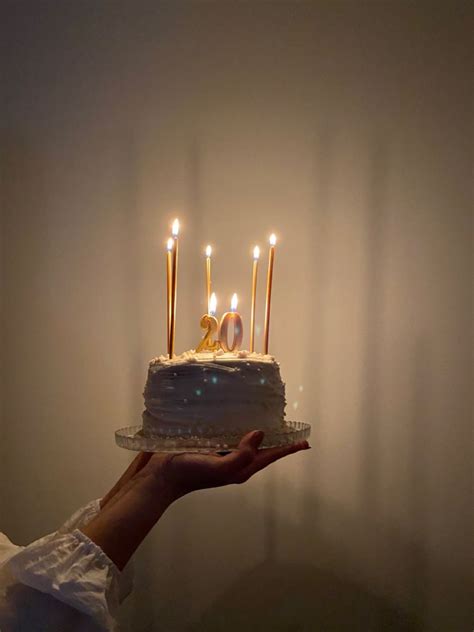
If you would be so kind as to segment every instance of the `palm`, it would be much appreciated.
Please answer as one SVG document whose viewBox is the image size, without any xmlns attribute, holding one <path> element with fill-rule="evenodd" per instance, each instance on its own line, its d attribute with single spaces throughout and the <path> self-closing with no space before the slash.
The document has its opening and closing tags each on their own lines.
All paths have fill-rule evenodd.
<svg viewBox="0 0 474 632">
<path fill-rule="evenodd" d="M 305 441 L 287 446 L 263 449 L 258 449 L 263 439 L 263 432 L 255 431 L 244 436 L 239 444 L 238 449 L 224 456 L 213 454 L 186 453 L 170 454 L 142 452 L 138 454 L 121 477 L 110 491 L 101 499 L 101 508 L 105 507 L 112 499 L 116 499 L 121 491 L 128 488 L 136 477 L 148 473 L 159 478 L 165 478 L 167 485 L 178 497 L 195 490 L 221 486 L 236 483 L 243 483 L 256 473 L 275 461 L 288 455 L 309 448 L 308 443 Z"/>
<path fill-rule="evenodd" d="M 279 459 L 303 449 L 307 449 L 308 445 L 306 441 L 292 445 L 272 448 L 258 449 L 263 439 L 263 432 L 255 431 L 244 436 L 239 444 L 238 449 L 224 456 L 213 454 L 183 453 L 170 455 L 156 454 L 150 459 L 149 466 L 164 474 L 167 481 L 175 487 L 180 495 L 195 490 L 221 486 L 234 483 L 242 483 L 249 479 L 252 475 Z"/>
</svg>

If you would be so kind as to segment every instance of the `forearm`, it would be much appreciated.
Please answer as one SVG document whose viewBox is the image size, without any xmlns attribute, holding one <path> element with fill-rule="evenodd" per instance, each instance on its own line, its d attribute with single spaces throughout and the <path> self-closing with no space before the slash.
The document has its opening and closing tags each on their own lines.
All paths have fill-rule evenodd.
<svg viewBox="0 0 474 632">
<path fill-rule="evenodd" d="M 130 482 L 122 492 L 111 502 L 86 526 L 82 529 L 83 533 L 99 546 L 121 571 L 139 545 L 175 498 L 171 495 L 165 485 L 151 474 L 146 476 L 138 476 Z"/>
</svg>

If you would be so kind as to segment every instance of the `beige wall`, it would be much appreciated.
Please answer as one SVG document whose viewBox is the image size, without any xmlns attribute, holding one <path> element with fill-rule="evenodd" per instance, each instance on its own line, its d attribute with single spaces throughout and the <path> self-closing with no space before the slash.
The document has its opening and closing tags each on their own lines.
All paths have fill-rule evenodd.
<svg viewBox="0 0 474 632">
<path fill-rule="evenodd" d="M 137 589 L 122 613 L 127 630 L 206 631 L 433 630 L 470 631 L 468 577 L 471 374 L 470 276 L 468 15 L 463 5 L 384 3 L 157 3 L 72 2 L 4 4 L 4 95 L 1 131 L 3 189 L 2 298 L 3 427 L 1 528 L 22 544 L 53 528 L 80 504 L 105 492 L 133 455 L 114 446 L 114 429 L 139 422 L 148 359 L 164 350 L 164 244 L 170 220 L 177 214 L 183 219 L 177 345 L 180 351 L 196 344 L 203 305 L 202 248 L 209 240 L 216 246 L 215 287 L 222 301 L 236 290 L 248 324 L 251 246 L 275 229 L 281 238 L 277 253 L 271 343 L 287 383 L 289 417 L 313 422 L 312 452 L 294 456 L 241 487 L 205 492 L 179 501 L 151 534 L 137 556 Z"/>
</svg>

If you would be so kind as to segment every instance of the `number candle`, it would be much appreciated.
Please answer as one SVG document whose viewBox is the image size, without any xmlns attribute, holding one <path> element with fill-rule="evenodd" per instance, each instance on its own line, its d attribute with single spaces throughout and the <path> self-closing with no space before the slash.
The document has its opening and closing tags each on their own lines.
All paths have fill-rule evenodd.
<svg viewBox="0 0 474 632">
<path fill-rule="evenodd" d="M 231 302 L 231 311 L 224 314 L 221 319 L 219 331 L 219 339 L 222 349 L 226 352 L 232 352 L 239 349 L 241 345 L 243 336 L 243 326 L 240 314 L 236 311 L 238 302 L 237 294 L 233 294 Z M 228 343 L 228 330 L 230 322 L 232 322 L 234 326 L 233 337 L 233 341 L 230 347 Z"/>
<path fill-rule="evenodd" d="M 274 255 L 276 240 L 275 234 L 272 234 L 269 239 L 270 248 L 269 253 L 269 261 L 267 279 L 266 297 L 264 331 L 264 353 L 268 355 L 269 341 L 270 315 L 271 302 L 272 286 L 273 275 Z"/>
<path fill-rule="evenodd" d="M 211 262 L 212 246 L 208 245 L 205 252 L 206 256 L 206 280 L 207 300 L 207 304 L 208 312 L 210 313 L 211 283 Z"/>
<path fill-rule="evenodd" d="M 196 350 L 196 352 L 203 352 L 207 351 L 211 352 L 217 350 L 220 342 L 213 340 L 213 335 L 218 331 L 218 322 L 215 316 L 217 304 L 216 293 L 212 293 L 208 304 L 209 308 L 209 313 L 202 316 L 200 323 L 201 328 L 207 330 Z"/>
<path fill-rule="evenodd" d="M 254 352 L 255 317 L 256 299 L 257 280 L 258 264 L 260 254 L 260 250 L 258 246 L 255 246 L 253 253 L 252 285 L 251 310 L 250 335 L 250 352 Z"/>
<path fill-rule="evenodd" d="M 178 243 L 179 223 L 178 218 L 174 220 L 172 228 L 173 241 L 174 241 L 172 253 L 172 273 L 171 296 L 171 310 L 170 327 L 169 338 L 170 342 L 169 347 L 169 357 L 172 358 L 174 354 L 175 333 L 176 321 L 176 313 L 177 281 L 178 251 Z"/>
<path fill-rule="evenodd" d="M 168 356 L 170 353 L 170 332 L 171 310 L 171 296 L 172 274 L 172 261 L 173 239 L 169 238 L 167 242 L 166 264 L 167 276 L 167 346 Z"/>
</svg>

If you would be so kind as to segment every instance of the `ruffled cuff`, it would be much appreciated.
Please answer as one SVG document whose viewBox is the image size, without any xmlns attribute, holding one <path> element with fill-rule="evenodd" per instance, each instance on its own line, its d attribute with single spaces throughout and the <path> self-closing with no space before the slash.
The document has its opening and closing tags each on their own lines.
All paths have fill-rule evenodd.
<svg viewBox="0 0 474 632">
<path fill-rule="evenodd" d="M 58 530 L 57 533 L 61 534 L 70 532 L 75 529 L 79 529 L 87 525 L 100 511 L 100 499 L 97 499 L 90 502 L 76 511 Z"/>
<path fill-rule="evenodd" d="M 12 557 L 20 551 L 24 547 L 18 546 L 13 544 L 6 535 L 0 532 L 0 569 Z"/>
<path fill-rule="evenodd" d="M 115 616 L 120 600 L 120 571 L 99 547 L 77 528 L 70 533 L 49 535 L 34 542 L 9 559 L 6 566 L 19 582 L 52 596 L 58 600 L 92 617 L 100 625 L 107 629 L 115 629 Z"/>
<path fill-rule="evenodd" d="M 91 501 L 83 507 L 79 509 L 58 529 L 57 534 L 64 534 L 69 533 L 76 529 L 81 529 L 87 525 L 99 513 L 101 509 L 100 503 L 102 499 L 96 499 Z M 134 563 L 132 558 L 119 575 L 119 602 L 121 603 L 126 599 L 133 589 L 134 581 Z"/>
</svg>

